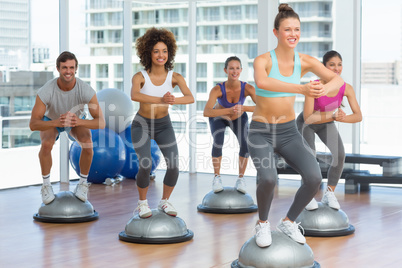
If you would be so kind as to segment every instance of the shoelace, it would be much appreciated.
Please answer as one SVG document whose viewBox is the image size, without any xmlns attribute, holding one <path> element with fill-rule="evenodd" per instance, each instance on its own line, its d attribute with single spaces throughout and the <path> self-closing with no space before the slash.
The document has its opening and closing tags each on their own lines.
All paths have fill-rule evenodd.
<svg viewBox="0 0 402 268">
<path fill-rule="evenodd" d="M 214 184 L 218 183 L 222 183 L 222 180 L 220 176 L 216 176 L 218 177 L 215 177 L 213 182 Z"/>
<path fill-rule="evenodd" d="M 303 235 L 305 234 L 304 228 L 301 226 L 301 222 L 298 223 L 294 222 L 293 221 L 292 226 L 294 229 L 294 231 L 298 231 L 301 230 Z"/>
<path fill-rule="evenodd" d="M 173 205 L 168 201 L 166 200 L 161 207 L 163 208 L 161 209 L 164 209 L 170 206 L 173 210 L 174 209 Z"/>
<path fill-rule="evenodd" d="M 270 230 L 270 226 L 268 222 L 263 224 L 259 223 L 257 224 L 254 229 L 256 230 L 256 235 L 262 234 L 266 234 Z M 259 226 L 259 230 L 257 232 L 257 230 Z"/>
<path fill-rule="evenodd" d="M 136 209 L 136 210 L 140 212 L 141 211 L 141 207 L 144 207 L 145 205 L 145 209 L 150 207 L 147 205 L 149 204 L 142 203 L 144 204 L 139 204 Z"/>
</svg>

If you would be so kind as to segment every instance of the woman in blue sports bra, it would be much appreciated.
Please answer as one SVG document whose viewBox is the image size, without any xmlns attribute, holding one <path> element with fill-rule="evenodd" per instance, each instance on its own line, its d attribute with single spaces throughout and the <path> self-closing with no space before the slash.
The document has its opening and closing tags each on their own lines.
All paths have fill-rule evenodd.
<svg viewBox="0 0 402 268">
<path fill-rule="evenodd" d="M 225 60 L 225 66 L 224 70 L 228 77 L 227 81 L 218 84 L 211 90 L 209 98 L 204 109 L 204 116 L 209 118 L 210 127 L 213 138 L 212 159 L 214 171 L 214 177 L 212 185 L 213 191 L 216 193 L 223 191 L 222 180 L 221 181 L 220 171 L 222 156 L 222 149 L 224 141 L 224 135 L 226 127 L 231 128 L 238 140 L 240 148 L 239 155 L 239 175 L 235 185 L 236 190 L 242 193 L 246 194 L 246 186 L 243 178 L 247 164 L 249 155 L 246 138 L 248 133 L 248 117 L 246 112 L 253 112 L 256 106 L 243 106 L 246 96 L 250 96 L 254 102 L 256 101 L 255 88 L 251 85 L 239 80 L 242 69 L 240 58 L 233 56 Z"/>
<path fill-rule="evenodd" d="M 270 224 L 267 220 L 272 201 L 277 180 L 277 172 L 275 164 L 275 153 L 283 157 L 289 165 L 301 175 L 303 182 L 296 194 L 293 202 L 284 218 L 280 220 L 277 229 L 299 243 L 304 244 L 306 240 L 299 230 L 299 225 L 294 221 L 318 191 L 321 181 L 321 172 L 312 150 L 304 146 L 303 138 L 296 128 L 294 105 L 296 93 L 316 98 L 338 89 L 343 85 L 343 79 L 326 68 L 316 59 L 308 55 L 297 53 L 295 49 L 300 37 L 300 18 L 288 4 L 280 4 L 278 13 L 275 19 L 273 32 L 277 38 L 278 44 L 276 48 L 255 58 L 254 63 L 254 75 L 256 86 L 257 103 L 250 125 L 248 140 L 249 153 L 257 171 L 257 189 L 256 194 L 259 213 L 259 220 L 255 228 L 256 232 L 255 238 L 258 247 L 268 247 L 272 242 Z M 314 81 L 300 86 L 300 78 L 310 71 L 327 82 L 324 86 L 320 81 Z"/>
</svg>

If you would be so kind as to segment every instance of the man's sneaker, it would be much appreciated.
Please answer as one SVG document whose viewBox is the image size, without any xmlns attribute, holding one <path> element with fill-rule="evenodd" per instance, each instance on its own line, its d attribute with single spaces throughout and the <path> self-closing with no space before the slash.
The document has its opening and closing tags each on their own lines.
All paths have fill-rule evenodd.
<svg viewBox="0 0 402 268">
<path fill-rule="evenodd" d="M 238 178 L 235 185 L 236 190 L 244 194 L 246 193 L 246 185 L 245 181 L 243 177 L 238 177 Z"/>
<path fill-rule="evenodd" d="M 161 200 L 158 206 L 158 209 L 162 211 L 171 216 L 175 216 L 177 215 L 177 211 L 173 206 L 167 199 L 162 199 L 164 200 Z"/>
<path fill-rule="evenodd" d="M 87 197 L 89 185 L 87 182 L 81 182 L 83 183 L 78 183 L 74 191 L 75 196 L 82 201 L 85 202 L 87 201 Z"/>
<path fill-rule="evenodd" d="M 140 218 L 147 218 L 152 216 L 152 212 L 148 204 L 147 200 L 141 202 L 139 201 L 138 200 L 138 205 L 134 212 L 138 210 L 138 214 Z"/>
<path fill-rule="evenodd" d="M 318 205 L 317 201 L 313 198 L 305 208 L 306 210 L 310 211 L 318 209 Z"/>
<path fill-rule="evenodd" d="M 223 191 L 222 180 L 220 176 L 218 175 L 214 177 L 212 185 L 213 192 L 216 193 Z"/>
<path fill-rule="evenodd" d="M 53 190 L 51 185 L 42 185 L 41 191 L 42 201 L 45 205 L 49 204 L 50 203 L 55 199 L 55 194 L 54 196 Z"/>
<path fill-rule="evenodd" d="M 334 193 L 330 187 L 327 187 L 327 191 L 324 194 L 321 201 L 322 203 L 327 205 L 332 208 L 338 210 L 340 209 L 340 205 Z"/>
<path fill-rule="evenodd" d="M 260 247 L 267 247 L 271 245 L 272 241 L 270 226 L 270 223 L 268 222 L 258 222 L 255 228 L 256 233 L 255 237 L 256 241 L 256 244 Z"/>
<path fill-rule="evenodd" d="M 277 226 L 277 230 L 278 230 L 282 232 L 291 238 L 295 241 L 302 244 L 306 243 L 306 240 L 302 233 L 301 233 L 299 229 L 300 223 L 292 222 L 287 220 L 285 221 L 284 222 L 282 218 Z"/>
</svg>

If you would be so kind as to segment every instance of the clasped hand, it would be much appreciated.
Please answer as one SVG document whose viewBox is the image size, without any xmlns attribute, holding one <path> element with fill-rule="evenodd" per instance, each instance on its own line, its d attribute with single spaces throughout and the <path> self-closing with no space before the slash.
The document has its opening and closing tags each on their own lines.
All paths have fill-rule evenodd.
<svg viewBox="0 0 402 268">
<path fill-rule="evenodd" d="M 237 104 L 236 105 L 232 107 L 232 113 L 233 115 L 237 114 L 241 114 L 243 111 L 243 105 Z"/>
<path fill-rule="evenodd" d="M 320 80 L 313 80 L 315 81 L 311 81 L 303 86 L 303 94 L 309 97 L 318 98 L 324 95 L 326 95 L 327 92 L 325 92 L 324 86 L 321 82 Z"/>
<path fill-rule="evenodd" d="M 63 127 L 73 127 L 77 126 L 78 118 L 76 114 L 69 111 L 70 112 L 68 112 L 64 114 L 60 115 L 59 120 L 62 128 Z"/>
<path fill-rule="evenodd" d="M 346 113 L 340 108 L 334 113 L 333 112 L 332 118 L 336 121 L 342 122 L 345 118 L 346 117 Z"/>
<path fill-rule="evenodd" d="M 164 103 L 172 105 L 175 103 L 175 96 L 173 95 L 169 92 L 167 92 L 163 97 L 162 99 Z"/>
</svg>

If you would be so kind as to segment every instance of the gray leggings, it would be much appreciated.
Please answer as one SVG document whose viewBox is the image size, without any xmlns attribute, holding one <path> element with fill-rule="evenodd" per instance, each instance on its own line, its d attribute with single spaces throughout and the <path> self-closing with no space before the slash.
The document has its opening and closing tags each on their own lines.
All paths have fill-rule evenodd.
<svg viewBox="0 0 402 268">
<path fill-rule="evenodd" d="M 256 193 L 260 220 L 267 221 L 269 212 L 274 195 L 274 191 L 277 181 L 277 171 L 275 163 L 275 153 L 281 155 L 291 167 L 297 171 L 301 175 L 303 182 L 297 192 L 287 215 L 290 220 L 295 221 L 304 208 L 312 199 L 318 191 L 322 178 L 320 169 L 316 159 L 310 149 L 304 146 L 302 137 L 296 128 L 295 120 L 281 124 L 273 124 L 251 121 L 248 138 L 248 146 L 250 154 L 257 171 L 257 191 Z"/>
<path fill-rule="evenodd" d="M 169 115 L 159 119 L 149 119 L 142 116 L 137 113 L 132 123 L 131 131 L 131 135 L 134 149 L 137 155 L 139 162 L 139 170 L 136 176 L 137 187 L 144 188 L 149 187 L 150 175 L 152 167 L 151 146 L 151 139 L 154 139 L 158 145 L 165 159 L 167 168 L 163 183 L 168 186 L 172 187 L 176 185 L 178 179 L 179 171 L 178 165 L 179 161 L 178 156 L 178 150 L 175 135 Z"/>
<path fill-rule="evenodd" d="M 328 172 L 328 185 L 335 186 L 337 185 L 342 173 L 345 159 L 345 151 L 343 143 L 338 131 L 334 123 L 335 122 L 331 122 L 319 124 L 310 124 L 308 125 L 304 123 L 303 113 L 300 113 L 296 121 L 298 129 L 304 138 L 308 146 L 312 149 L 314 154 L 316 153 L 315 142 L 315 132 L 323 143 L 327 146 L 330 151 L 332 155 L 332 160 L 329 167 Z"/>
</svg>

